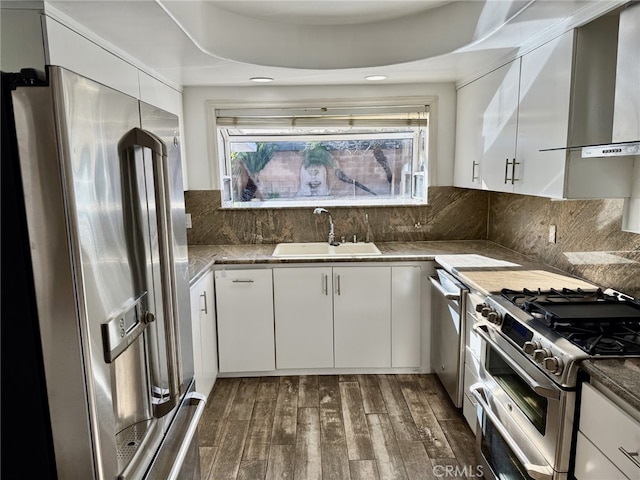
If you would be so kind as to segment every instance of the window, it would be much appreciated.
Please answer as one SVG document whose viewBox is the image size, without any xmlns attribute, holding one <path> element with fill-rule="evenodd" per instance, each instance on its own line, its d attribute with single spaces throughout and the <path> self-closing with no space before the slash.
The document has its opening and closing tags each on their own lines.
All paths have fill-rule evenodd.
<svg viewBox="0 0 640 480">
<path fill-rule="evenodd" d="M 428 107 L 423 106 L 405 106 L 339 109 L 215 110 L 222 184 L 223 207 L 246 208 L 333 205 L 389 205 L 426 203 L 428 135 Z"/>
</svg>

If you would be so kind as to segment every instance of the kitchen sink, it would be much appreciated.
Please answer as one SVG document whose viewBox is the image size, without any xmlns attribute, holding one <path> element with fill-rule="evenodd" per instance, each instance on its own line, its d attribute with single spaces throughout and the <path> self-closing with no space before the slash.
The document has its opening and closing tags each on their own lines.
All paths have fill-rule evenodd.
<svg viewBox="0 0 640 480">
<path fill-rule="evenodd" d="M 372 243 L 344 243 L 337 245 L 332 245 L 322 242 L 306 242 L 302 243 L 283 243 L 277 244 L 272 255 L 275 257 L 287 257 L 291 258 L 306 257 L 312 257 L 316 258 L 323 257 L 366 256 L 377 255 L 381 254 L 380 250 Z"/>
</svg>

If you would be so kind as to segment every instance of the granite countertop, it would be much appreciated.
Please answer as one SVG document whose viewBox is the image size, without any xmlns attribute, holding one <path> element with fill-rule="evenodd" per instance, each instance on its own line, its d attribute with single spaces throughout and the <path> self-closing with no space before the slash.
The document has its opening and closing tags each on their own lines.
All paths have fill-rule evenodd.
<svg viewBox="0 0 640 480">
<path fill-rule="evenodd" d="M 282 264 L 305 263 L 376 262 L 411 261 L 433 261 L 439 256 L 455 256 L 459 254 L 481 256 L 488 259 L 494 259 L 519 265 L 515 269 L 550 268 L 524 256 L 490 241 L 467 240 L 455 241 L 382 242 L 375 242 L 382 255 L 326 258 L 279 258 L 271 256 L 276 245 L 270 244 L 230 245 L 192 245 L 188 246 L 189 264 L 189 274 L 193 283 L 214 264 L 238 265 L 245 264 Z"/>
<path fill-rule="evenodd" d="M 537 288 L 545 282 L 528 284 L 525 279 L 546 280 L 549 287 L 558 288 L 566 287 L 597 288 L 596 286 L 570 276 L 566 273 L 506 248 L 490 241 L 474 240 L 453 241 L 379 242 L 375 243 L 382 255 L 315 258 L 305 257 L 293 258 L 273 257 L 274 244 L 213 245 L 190 245 L 188 249 L 189 259 L 189 271 L 192 285 L 212 264 L 234 265 L 316 263 L 366 262 L 420 261 L 435 261 L 444 268 L 457 276 L 469 287 L 481 295 L 499 292 L 501 288 Z"/>
<path fill-rule="evenodd" d="M 581 368 L 593 378 L 601 383 L 634 408 L 640 411 L 640 358 L 626 358 L 622 359 L 598 359 L 586 360 L 581 363 Z"/>
</svg>

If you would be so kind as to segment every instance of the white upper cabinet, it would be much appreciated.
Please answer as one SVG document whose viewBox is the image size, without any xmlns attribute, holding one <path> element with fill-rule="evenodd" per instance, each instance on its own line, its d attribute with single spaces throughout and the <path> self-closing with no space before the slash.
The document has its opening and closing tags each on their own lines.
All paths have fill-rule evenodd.
<svg viewBox="0 0 640 480">
<path fill-rule="evenodd" d="M 456 186 L 558 198 L 621 198 L 631 196 L 632 159 L 618 157 L 582 159 L 580 149 L 566 148 L 588 144 L 611 142 L 614 82 L 617 35 L 616 16 L 605 16 L 584 27 L 567 32 L 458 90 L 455 181 Z"/>
<path fill-rule="evenodd" d="M 520 58 L 493 71 L 459 90 L 458 93 L 455 168 L 455 185 L 460 187 L 477 188 L 499 191 L 513 191 L 513 185 L 507 181 L 507 174 L 506 161 L 511 162 L 515 154 L 516 142 L 518 103 L 518 93 L 520 74 Z"/>
<path fill-rule="evenodd" d="M 97 44 L 80 35 L 68 27 L 48 16 L 43 16 L 46 27 L 46 64 L 60 66 L 131 96 L 139 99 L 139 88 L 138 69 L 134 66 L 109 52 Z"/>
<path fill-rule="evenodd" d="M 545 196 L 559 198 L 563 197 L 566 156 L 566 151 L 540 152 L 542 148 L 566 146 L 569 120 L 571 64 L 573 48 L 573 32 L 568 32 L 522 57 L 519 93 L 519 111 L 518 116 L 515 154 L 509 158 L 512 162 L 507 178 L 516 193 Z"/>
<path fill-rule="evenodd" d="M 106 41 L 48 3 L 44 9 L 27 6 L 23 9 L 2 8 L 2 70 L 8 72 L 16 72 L 23 68 L 33 68 L 43 71 L 47 65 L 59 66 L 181 117 L 182 117 L 182 94 L 178 87 L 169 86 L 166 81 L 160 80 L 161 76 L 151 71 L 137 60 Z"/>
</svg>

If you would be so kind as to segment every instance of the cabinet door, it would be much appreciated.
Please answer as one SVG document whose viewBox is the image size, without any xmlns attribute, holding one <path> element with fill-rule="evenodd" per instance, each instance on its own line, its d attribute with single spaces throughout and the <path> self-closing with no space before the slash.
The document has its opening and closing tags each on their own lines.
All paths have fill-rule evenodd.
<svg viewBox="0 0 640 480">
<path fill-rule="evenodd" d="M 214 284 L 213 273 L 209 272 L 201 281 L 202 288 L 199 296 L 200 317 L 201 319 L 200 326 L 202 357 L 202 376 L 208 378 L 213 378 L 217 375 L 218 369 L 217 341 Z"/>
<path fill-rule="evenodd" d="M 44 16 L 46 36 L 45 59 L 45 64 L 60 66 L 122 92 L 135 98 L 139 98 L 139 86 L 138 69 L 130 63 L 115 55 L 102 46 L 95 43 L 49 16 Z"/>
<path fill-rule="evenodd" d="M 509 180 L 510 170 L 505 174 L 507 161 L 512 162 L 515 155 L 516 145 L 516 131 L 518 107 L 518 95 L 520 68 L 520 60 L 518 59 L 491 72 L 458 90 L 457 97 L 456 144 L 454 182 L 456 186 L 470 188 L 481 188 L 499 191 L 513 191 L 513 186 Z"/>
<path fill-rule="evenodd" d="M 303 268 L 277 268 L 273 269 L 276 355 L 278 369 L 295 368 L 333 368 L 333 292 L 332 269 L 328 267 L 305 267 Z"/>
<path fill-rule="evenodd" d="M 485 108 L 479 81 L 475 81 L 457 90 L 456 130 L 454 170 L 454 186 L 458 187 L 479 189 L 482 185 L 480 178 L 480 163 L 482 155 L 482 118 Z"/>
<path fill-rule="evenodd" d="M 215 305 L 213 272 L 209 272 L 190 288 L 194 360 L 194 374 L 196 381 L 196 391 L 208 395 L 215 380 L 218 370 Z"/>
<path fill-rule="evenodd" d="M 334 316 L 335 368 L 366 367 L 391 367 L 391 326 L 390 322 L 391 312 L 391 267 L 337 267 L 333 269 L 334 279 Z"/>
<path fill-rule="evenodd" d="M 480 97 L 478 126 L 481 136 L 481 174 L 483 188 L 488 190 L 510 192 L 514 189 L 512 179 L 513 169 L 512 165 L 516 154 L 516 137 L 518 114 L 518 98 L 520 74 L 520 59 L 517 59 L 493 71 L 478 80 L 477 90 Z"/>
<path fill-rule="evenodd" d="M 577 434 L 575 470 L 574 475 L 577 480 L 628 480 L 628 478 L 589 440 L 579 431 Z"/>
<path fill-rule="evenodd" d="M 219 372 L 271 371 L 275 369 L 274 324 L 272 274 L 270 269 L 254 270 L 224 270 L 215 272 L 216 306 L 218 321 Z"/>
<path fill-rule="evenodd" d="M 391 322 L 392 331 L 391 335 L 392 343 L 391 351 L 392 355 L 391 367 L 419 367 L 421 360 L 421 333 L 420 329 L 421 317 L 421 268 L 417 266 L 405 266 L 397 267 L 393 266 L 392 271 L 391 298 L 392 305 Z"/>
<path fill-rule="evenodd" d="M 563 198 L 565 174 L 566 150 L 539 152 L 540 149 L 566 146 L 569 130 L 569 111 L 570 105 L 574 32 L 570 31 L 523 56 L 520 85 L 516 159 L 518 163 L 515 170 L 515 192 L 525 194 L 557 198 Z"/>
<path fill-rule="evenodd" d="M 190 287 L 190 314 L 192 325 L 192 335 L 194 364 L 194 375 L 197 385 L 197 380 L 202 374 L 202 356 L 201 333 L 201 311 L 200 294 L 202 293 L 201 288 L 201 280 Z"/>
<path fill-rule="evenodd" d="M 606 396 L 588 383 L 582 383 L 582 400 L 580 411 L 579 429 L 583 436 L 588 440 L 628 478 L 639 478 L 640 469 L 637 465 L 637 454 L 640 450 L 640 424 L 637 420 Z M 588 457 L 585 453 L 577 450 L 578 457 Z M 589 473 L 589 468 L 584 467 L 585 473 Z M 595 475 L 587 476 L 583 478 L 595 478 Z"/>
</svg>

